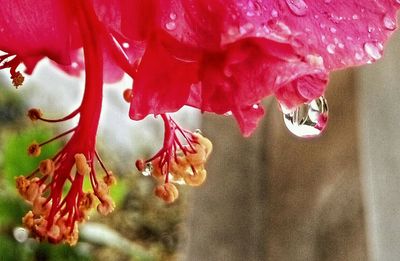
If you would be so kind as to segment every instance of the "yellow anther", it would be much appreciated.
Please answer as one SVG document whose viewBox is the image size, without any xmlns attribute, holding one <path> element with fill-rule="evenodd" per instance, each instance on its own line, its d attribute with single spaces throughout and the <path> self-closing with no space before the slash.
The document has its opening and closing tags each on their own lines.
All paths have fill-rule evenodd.
<svg viewBox="0 0 400 261">
<path fill-rule="evenodd" d="M 62 240 L 62 236 L 60 227 L 56 225 L 53 225 L 47 233 L 48 238 L 49 242 L 56 243 L 60 242 Z"/>
<path fill-rule="evenodd" d="M 109 186 L 115 185 L 117 182 L 116 178 L 115 177 L 112 172 L 113 171 L 108 171 L 108 174 L 105 176 L 103 178 L 104 183 Z"/>
<path fill-rule="evenodd" d="M 24 80 L 24 76 L 18 71 L 16 73 L 11 76 L 12 81 L 13 85 L 17 88 L 23 84 Z"/>
<path fill-rule="evenodd" d="M 39 156 L 41 152 L 41 148 L 39 144 L 35 142 L 34 142 L 28 147 L 27 151 L 29 156 L 36 157 L 38 157 Z"/>
<path fill-rule="evenodd" d="M 191 186 L 199 186 L 204 183 L 205 180 L 207 175 L 207 171 L 204 169 L 199 169 L 201 170 L 197 170 L 191 175 L 185 175 L 184 178 L 185 183 Z"/>
<path fill-rule="evenodd" d="M 204 147 L 206 155 L 206 160 L 211 153 L 213 148 L 212 142 L 207 138 L 203 136 L 199 133 L 194 133 L 193 136 L 196 137 L 198 143 Z"/>
<path fill-rule="evenodd" d="M 44 204 L 47 200 L 45 197 L 39 196 L 33 200 L 32 206 L 33 204 L 32 211 L 35 215 L 39 215 L 43 216 L 48 214 L 50 210 L 50 205 L 48 204 L 44 205 Z"/>
<path fill-rule="evenodd" d="M 133 93 L 131 88 L 128 88 L 124 90 L 123 95 L 124 100 L 128 103 L 130 103 L 133 97 Z"/>
<path fill-rule="evenodd" d="M 89 174 L 91 170 L 91 169 L 87 162 L 86 158 L 83 153 L 82 155 L 80 152 L 80 154 L 76 154 L 74 155 L 76 168 L 78 174 L 85 176 Z"/>
<path fill-rule="evenodd" d="M 151 172 L 151 176 L 155 178 L 156 179 L 160 179 L 164 178 L 163 171 L 160 166 L 160 158 L 155 158 L 151 163 L 153 168 Z"/>
<path fill-rule="evenodd" d="M 41 193 L 39 185 L 37 182 L 31 182 L 27 189 L 26 193 L 25 193 L 24 197 L 27 201 L 32 202 L 39 196 L 40 196 Z"/>
<path fill-rule="evenodd" d="M 34 215 L 32 211 L 30 211 L 22 218 L 22 222 L 27 229 L 31 230 L 35 223 L 34 220 Z"/>
<path fill-rule="evenodd" d="M 31 182 L 24 176 L 20 176 L 16 178 L 16 188 L 18 189 L 19 193 L 21 196 L 25 195 L 26 192 Z"/>
<path fill-rule="evenodd" d="M 31 108 L 33 109 L 28 110 L 27 116 L 28 116 L 30 120 L 35 121 L 41 118 L 43 114 L 41 110 L 36 108 Z"/>
<path fill-rule="evenodd" d="M 187 157 L 178 157 L 177 160 L 175 160 L 171 161 L 170 170 L 171 174 L 177 179 L 182 178 L 186 173 L 190 167 L 190 165 L 186 158 Z"/>
<path fill-rule="evenodd" d="M 77 245 L 76 244 L 78 240 L 79 234 L 78 225 L 76 222 L 72 231 L 71 232 L 69 228 L 64 234 L 65 239 L 65 243 L 69 244 L 71 246 Z"/>
<path fill-rule="evenodd" d="M 111 198 L 107 195 L 101 199 L 102 201 L 99 205 L 98 203 L 97 210 L 98 212 L 103 215 L 107 215 L 111 213 L 114 209 L 115 208 L 115 204 Z"/>
<path fill-rule="evenodd" d="M 52 159 L 47 159 L 40 162 L 39 167 L 40 172 L 44 175 L 52 175 L 55 169 L 55 165 Z"/>
<path fill-rule="evenodd" d="M 199 144 L 196 144 L 194 147 L 196 151 L 195 153 L 188 153 L 186 157 L 189 163 L 194 166 L 204 165 L 207 159 L 207 153 L 205 147 Z"/>
<path fill-rule="evenodd" d="M 79 207 L 81 211 L 85 212 L 89 210 L 93 207 L 94 203 L 94 198 L 95 200 L 93 193 L 84 193 L 82 197 L 79 202 Z"/>
<path fill-rule="evenodd" d="M 155 195 L 163 200 L 167 203 L 171 203 L 175 201 L 178 198 L 179 194 L 178 190 L 175 185 L 174 185 L 170 183 L 166 183 L 156 187 L 154 191 Z"/>
</svg>

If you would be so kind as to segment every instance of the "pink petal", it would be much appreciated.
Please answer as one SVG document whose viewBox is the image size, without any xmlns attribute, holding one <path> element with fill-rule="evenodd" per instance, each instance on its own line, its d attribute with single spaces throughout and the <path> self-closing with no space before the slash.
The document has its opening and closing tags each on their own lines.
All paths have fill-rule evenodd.
<svg viewBox="0 0 400 261">
<path fill-rule="evenodd" d="M 65 5 L 64 1 L 43 0 L 39 1 L 31 0 L 0 0 L 0 30 L 1 34 L 0 43 L 0 50 L 9 53 L 18 55 L 23 60 L 30 56 L 42 57 L 47 56 L 57 62 L 63 64 L 69 64 L 69 27 L 68 23 L 69 17 L 69 10 Z"/>
<path fill-rule="evenodd" d="M 392 0 L 336 0 L 318 1 L 296 0 L 283 0 L 273 1 L 269 0 L 257 1 L 235 1 L 237 14 L 230 24 L 230 28 L 226 28 L 224 42 L 232 42 L 247 36 L 265 37 L 270 39 L 274 38 L 292 42 L 293 47 L 305 56 L 309 54 L 318 55 L 323 58 L 325 67 L 330 70 L 371 62 L 381 57 L 384 43 L 393 32 L 396 27 L 396 12 L 400 7 L 400 2 Z"/>
<path fill-rule="evenodd" d="M 133 90 L 133 98 L 130 109 L 130 117 L 135 120 L 141 120 L 149 114 L 158 114 L 176 111 L 184 105 L 188 98 L 191 84 L 196 81 L 197 63 L 188 63 L 180 61 L 173 57 L 155 40 L 147 48 L 145 52 L 134 83 Z"/>
</svg>

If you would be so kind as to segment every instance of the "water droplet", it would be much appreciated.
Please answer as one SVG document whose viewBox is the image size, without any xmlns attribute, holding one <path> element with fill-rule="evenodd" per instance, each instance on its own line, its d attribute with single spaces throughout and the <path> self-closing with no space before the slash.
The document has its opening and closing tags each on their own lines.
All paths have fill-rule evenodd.
<svg viewBox="0 0 400 261">
<path fill-rule="evenodd" d="M 124 42 L 123 44 L 122 42 L 122 47 L 126 49 L 130 47 L 130 44 L 126 42 Z"/>
<path fill-rule="evenodd" d="M 233 115 L 232 111 L 228 111 L 223 114 L 226 116 L 232 116 Z"/>
<path fill-rule="evenodd" d="M 271 12 L 271 16 L 275 18 L 279 17 L 278 16 L 278 14 L 277 10 L 273 9 Z"/>
<path fill-rule="evenodd" d="M 375 31 L 375 27 L 371 26 L 373 25 L 368 25 L 368 32 L 370 33 L 374 31 Z"/>
<path fill-rule="evenodd" d="M 330 32 L 335 33 L 336 33 L 337 29 L 333 27 L 330 27 Z"/>
<path fill-rule="evenodd" d="M 165 24 L 166 29 L 171 31 L 175 29 L 176 29 L 176 23 L 173 21 L 171 21 Z"/>
<path fill-rule="evenodd" d="M 294 14 L 298 16 L 302 16 L 306 15 L 308 7 L 308 5 L 303 1 L 305 0 L 286 0 L 286 2 L 289 8 Z"/>
<path fill-rule="evenodd" d="M 355 13 L 352 17 L 353 20 L 358 20 L 359 18 L 360 17 L 356 14 Z"/>
<path fill-rule="evenodd" d="M 79 66 L 80 65 L 76 62 L 72 62 L 71 65 L 71 66 L 73 69 L 77 69 Z"/>
<path fill-rule="evenodd" d="M 25 242 L 28 238 L 29 233 L 26 228 L 20 227 L 15 227 L 13 230 L 13 235 L 16 241 L 20 243 L 21 243 Z"/>
<path fill-rule="evenodd" d="M 335 53 L 335 48 L 337 47 L 333 44 L 329 44 L 327 47 L 327 49 L 328 53 L 333 54 Z"/>
<path fill-rule="evenodd" d="M 153 166 L 151 162 L 147 162 L 149 163 L 146 163 L 146 165 L 144 169 L 141 173 L 143 176 L 150 176 L 153 170 Z"/>
<path fill-rule="evenodd" d="M 175 13 L 170 13 L 170 16 L 169 14 L 170 19 L 175 20 L 177 16 Z"/>
<path fill-rule="evenodd" d="M 396 23 L 394 19 L 387 15 L 385 15 L 383 19 L 383 22 L 386 29 L 393 31 L 395 28 L 396 30 Z"/>
<path fill-rule="evenodd" d="M 247 23 L 239 27 L 239 31 L 241 35 L 242 33 L 242 35 L 250 32 L 254 30 L 254 25 L 251 23 Z"/>
<path fill-rule="evenodd" d="M 328 117 L 328 107 L 327 100 L 322 96 L 314 100 L 309 103 L 303 104 L 293 110 L 288 110 L 283 106 L 281 106 L 283 114 L 285 124 L 289 131 L 295 135 L 299 137 L 306 138 L 311 138 L 319 135 L 324 130 L 327 125 Z"/>
<path fill-rule="evenodd" d="M 364 49 L 367 54 L 373 59 L 376 60 L 380 59 L 382 55 L 380 50 L 379 49 L 374 43 L 368 42 L 364 44 Z"/>
</svg>

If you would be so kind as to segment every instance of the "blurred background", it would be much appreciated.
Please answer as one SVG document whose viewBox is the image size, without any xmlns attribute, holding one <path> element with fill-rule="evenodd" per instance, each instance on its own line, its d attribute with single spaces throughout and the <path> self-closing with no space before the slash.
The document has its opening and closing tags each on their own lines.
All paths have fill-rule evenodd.
<svg viewBox="0 0 400 261">
<path fill-rule="evenodd" d="M 157 151 L 162 141 L 161 123 L 150 117 L 143 122 L 135 123 L 127 118 L 129 105 L 122 102 L 122 91 L 131 85 L 128 79 L 116 85 L 106 86 L 105 96 L 107 100 L 101 122 L 98 148 L 109 168 L 118 175 L 118 183 L 111 193 L 118 207 L 110 216 L 102 217 L 93 212 L 90 220 L 80 227 L 81 237 L 76 247 L 48 245 L 32 240 L 21 226 L 21 218 L 29 208 L 15 192 L 14 177 L 28 173 L 35 168 L 40 160 L 54 153 L 63 143 L 52 143 L 38 160 L 26 156 L 26 147 L 34 140 L 45 140 L 64 130 L 67 126 L 41 123 L 30 123 L 25 115 L 28 108 L 39 107 L 50 117 L 60 116 L 79 104 L 82 91 L 82 79 L 68 78 L 44 63 L 20 90 L 13 90 L 6 75 L 1 75 L 0 89 L 0 260 L 285 260 L 397 260 L 400 255 L 400 170 L 399 101 L 400 38 L 398 34 L 387 47 L 384 59 L 372 65 L 333 73 L 326 96 L 330 111 L 329 125 L 321 136 L 313 139 L 301 139 L 294 136 L 284 127 L 282 115 L 275 100 L 265 100 L 266 116 L 254 135 L 247 139 L 242 137 L 236 124 L 230 117 L 207 115 L 201 118 L 197 112 L 187 109 L 175 116 L 182 126 L 189 129 L 201 128 L 204 134 L 214 142 L 214 151 L 208 166 L 207 182 L 199 188 L 181 188 L 182 193 L 178 201 L 169 206 L 153 197 L 154 180 L 138 173 L 133 166 L 137 158 L 147 157 Z"/>
</svg>

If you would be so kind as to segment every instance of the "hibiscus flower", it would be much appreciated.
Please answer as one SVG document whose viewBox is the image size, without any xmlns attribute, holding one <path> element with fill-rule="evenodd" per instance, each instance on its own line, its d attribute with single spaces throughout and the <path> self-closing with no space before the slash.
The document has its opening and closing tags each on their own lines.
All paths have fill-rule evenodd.
<svg viewBox="0 0 400 261">
<path fill-rule="evenodd" d="M 31 109 L 28 114 L 30 119 L 51 122 L 67 121 L 79 115 L 78 125 L 46 142 L 34 143 L 27 149 L 30 155 L 37 156 L 46 144 L 63 136 L 71 135 L 65 147 L 52 158 L 44 161 L 27 177 L 22 176 L 17 179 L 17 186 L 21 195 L 32 205 L 32 210 L 23 218 L 24 223 L 38 239 L 76 244 L 78 236 L 78 223 L 85 220 L 88 210 L 95 205 L 100 213 L 107 214 L 113 210 L 114 204 L 108 194 L 109 188 L 115 181 L 113 174 L 105 166 L 96 150 L 96 136 L 102 104 L 102 83 L 117 81 L 126 73 L 134 80 L 133 87 L 124 93 L 124 98 L 131 102 L 130 117 L 137 121 L 149 115 L 160 115 L 165 127 L 164 146 L 150 159 L 136 161 L 136 168 L 166 182 L 156 187 L 155 194 L 167 202 L 173 202 L 178 196 L 178 191 L 171 181 L 196 186 L 204 182 L 206 175 L 205 164 L 212 150 L 212 143 L 199 132 L 191 132 L 180 127 L 167 113 L 174 112 L 186 105 L 217 114 L 232 113 L 245 137 L 251 134 L 264 112 L 260 103 L 265 96 L 274 95 L 284 107 L 293 108 L 323 95 L 330 71 L 371 62 L 381 57 L 384 43 L 396 28 L 396 12 L 400 4 L 393 0 L 337 1 L 275 0 L 195 0 L 71 0 L 51 1 L 18 0 L 12 1 L 0 0 L 0 49 L 6 54 L 0 55 L 0 69 L 9 69 L 12 82 L 17 88 L 25 80 L 18 68 L 21 63 L 26 67 L 25 73 L 31 74 L 39 61 L 46 57 L 67 73 L 75 75 L 85 72 L 85 90 L 80 107 L 61 119 L 47 119 L 39 109 Z M 83 192 L 82 185 L 84 178 L 91 180 L 93 192 Z M 103 179 L 98 178 L 95 169 L 96 161 L 104 171 Z M 67 195 L 62 193 L 65 186 L 71 186 Z"/>
</svg>

